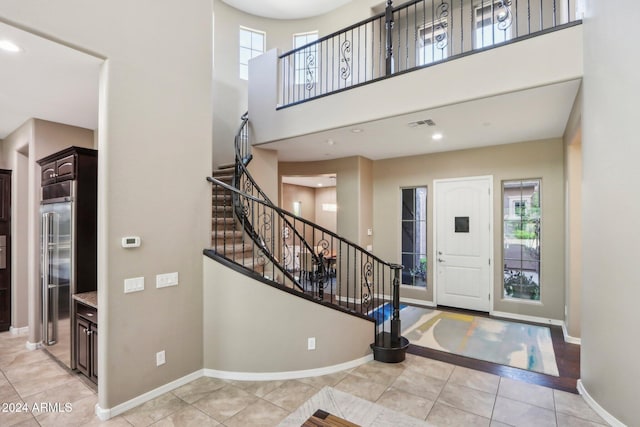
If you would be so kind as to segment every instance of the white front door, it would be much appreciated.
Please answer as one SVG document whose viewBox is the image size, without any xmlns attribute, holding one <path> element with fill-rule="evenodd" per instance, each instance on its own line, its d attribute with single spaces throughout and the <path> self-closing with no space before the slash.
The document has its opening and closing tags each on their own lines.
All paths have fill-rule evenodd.
<svg viewBox="0 0 640 427">
<path fill-rule="evenodd" d="M 434 181 L 435 195 L 435 241 L 434 248 L 435 252 L 434 263 L 436 270 L 436 290 L 437 304 L 442 305 L 486 312 L 490 311 L 492 272 L 491 262 L 492 250 L 492 177 L 476 177 L 459 179 L 439 180 Z"/>
</svg>

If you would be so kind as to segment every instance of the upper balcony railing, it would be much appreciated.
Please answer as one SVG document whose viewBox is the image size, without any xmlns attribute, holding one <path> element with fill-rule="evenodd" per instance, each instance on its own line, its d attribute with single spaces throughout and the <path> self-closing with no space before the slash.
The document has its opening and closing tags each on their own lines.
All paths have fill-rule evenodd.
<svg viewBox="0 0 640 427">
<path fill-rule="evenodd" d="M 280 80 L 279 109 L 410 71 L 537 35 L 579 23 L 581 0 L 414 0 L 397 7 L 389 0 L 384 12 L 284 54 L 280 56 Z"/>
</svg>

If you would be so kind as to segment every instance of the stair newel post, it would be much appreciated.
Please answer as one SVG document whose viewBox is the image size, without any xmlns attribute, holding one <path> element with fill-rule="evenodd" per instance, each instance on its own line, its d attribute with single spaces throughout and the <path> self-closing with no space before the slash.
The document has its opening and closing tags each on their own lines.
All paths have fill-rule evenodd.
<svg viewBox="0 0 640 427">
<path fill-rule="evenodd" d="M 388 0 L 386 5 L 385 14 L 386 43 L 386 52 L 385 59 L 386 63 L 385 70 L 387 77 L 393 73 L 393 55 L 392 34 L 392 30 L 394 25 L 393 10 L 393 4 L 392 0 Z"/>
<path fill-rule="evenodd" d="M 402 265 L 393 264 L 391 267 L 393 274 L 392 300 L 393 308 L 393 313 L 391 323 L 391 343 L 393 347 L 399 344 L 400 340 L 401 323 L 400 316 L 400 273 L 402 269 Z"/>
<path fill-rule="evenodd" d="M 375 360 L 387 363 L 398 363 L 405 360 L 406 351 L 409 345 L 409 340 L 400 335 L 401 330 L 399 293 L 400 289 L 400 273 L 403 267 L 397 264 L 393 264 L 388 266 L 390 267 L 390 275 L 392 283 L 392 302 L 393 312 L 391 320 L 391 331 L 387 333 L 381 325 L 376 325 L 377 330 L 383 329 L 375 336 L 375 342 L 371 344 Z"/>
</svg>

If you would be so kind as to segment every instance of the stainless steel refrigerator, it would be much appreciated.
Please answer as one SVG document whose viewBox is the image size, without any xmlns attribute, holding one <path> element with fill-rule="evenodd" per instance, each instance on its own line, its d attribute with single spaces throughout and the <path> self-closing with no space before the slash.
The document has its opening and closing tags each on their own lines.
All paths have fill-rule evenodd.
<svg viewBox="0 0 640 427">
<path fill-rule="evenodd" d="M 76 369 L 75 346 L 75 308 L 73 296 L 78 293 L 96 291 L 97 271 L 97 151 L 76 147 L 71 147 L 39 160 L 42 181 L 40 212 L 41 216 L 40 237 L 40 273 L 42 293 L 42 341 L 46 350 L 71 369 Z"/>
<path fill-rule="evenodd" d="M 69 196 L 61 200 L 43 201 L 41 208 L 41 272 L 43 319 L 43 344 L 50 347 L 48 350 L 69 367 L 73 368 L 71 345 L 72 296 L 75 292 L 75 279 L 72 274 L 73 232 L 72 228 L 73 220 L 73 203 Z"/>
</svg>

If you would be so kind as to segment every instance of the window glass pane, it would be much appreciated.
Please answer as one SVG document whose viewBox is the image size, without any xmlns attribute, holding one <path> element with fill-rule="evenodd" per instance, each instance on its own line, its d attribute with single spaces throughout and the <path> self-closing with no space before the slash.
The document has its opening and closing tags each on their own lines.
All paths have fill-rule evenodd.
<svg viewBox="0 0 640 427">
<path fill-rule="evenodd" d="M 251 32 L 247 30 L 241 29 L 240 32 L 240 46 L 243 47 L 250 48 L 251 46 Z"/>
<path fill-rule="evenodd" d="M 244 48 L 240 48 L 240 63 L 246 65 L 251 57 L 251 51 L 248 49 Z"/>
<path fill-rule="evenodd" d="M 248 63 L 250 59 L 258 56 L 264 52 L 264 44 L 265 36 L 263 32 L 255 31 L 244 28 L 240 28 L 240 34 L 239 63 L 239 74 L 241 79 L 248 79 Z"/>
<path fill-rule="evenodd" d="M 401 223 L 401 256 L 403 268 L 402 275 L 402 284 L 412 286 L 426 287 L 427 283 L 426 279 L 427 275 L 427 221 L 427 187 L 401 189 L 401 195 L 402 199 L 401 214 L 402 218 Z"/>
<path fill-rule="evenodd" d="M 254 32 L 253 31 L 251 35 L 252 37 L 251 45 L 252 49 L 257 50 L 261 52 L 264 51 L 264 35 L 259 33 Z"/>
<path fill-rule="evenodd" d="M 317 46 L 315 45 L 311 45 L 296 53 L 294 58 L 295 80 L 296 84 L 303 84 L 307 85 L 312 84 L 308 87 L 313 88 L 317 80 L 318 69 Z M 294 49 L 304 46 L 319 39 L 317 33 L 305 33 L 301 34 L 294 34 Z"/>
<path fill-rule="evenodd" d="M 540 276 L 541 266 L 540 257 L 541 247 L 540 236 L 541 214 L 540 189 L 541 180 L 521 180 L 503 182 L 503 243 L 504 275 L 504 297 L 513 298 L 540 300 Z"/>
<path fill-rule="evenodd" d="M 246 80 L 248 80 L 248 66 L 243 64 L 240 64 L 240 78 Z"/>
</svg>

